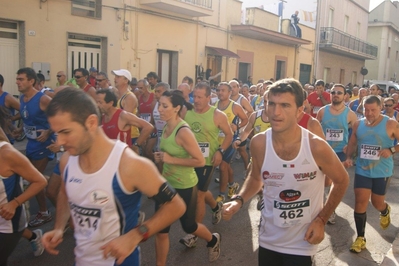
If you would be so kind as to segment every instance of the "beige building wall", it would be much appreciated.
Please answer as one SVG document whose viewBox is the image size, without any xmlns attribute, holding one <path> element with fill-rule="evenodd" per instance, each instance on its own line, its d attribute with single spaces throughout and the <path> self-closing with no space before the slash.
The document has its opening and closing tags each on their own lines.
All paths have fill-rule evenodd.
<svg viewBox="0 0 399 266">
<path fill-rule="evenodd" d="M 371 10 L 368 27 L 368 41 L 373 44 L 378 46 L 378 56 L 377 60 L 370 61 L 366 61 L 366 66 L 369 72 L 365 79 L 370 81 L 371 79 L 378 80 L 395 81 L 399 80 L 399 6 L 397 0 L 396 2 L 384 1 L 372 11 Z"/>
<path fill-rule="evenodd" d="M 132 75 L 137 78 L 144 78 L 149 71 L 158 71 L 159 57 L 159 50 L 171 52 L 176 60 L 171 66 L 176 82 L 173 86 L 177 86 L 184 76 L 188 75 L 194 78 L 196 64 L 206 70 L 208 61 L 208 50 L 204 47 L 209 46 L 222 48 L 245 55 L 241 58 L 221 57 L 222 80 L 228 80 L 237 77 L 239 63 L 252 58 L 250 73 L 254 79 L 275 77 L 276 65 L 276 59 L 286 59 L 286 76 L 299 78 L 299 67 L 301 63 L 312 65 L 313 45 L 297 46 L 283 45 L 234 35 L 230 33 L 230 25 L 239 25 L 241 20 L 241 2 L 234 0 L 213 1 L 211 16 L 195 18 L 179 13 L 175 13 L 146 5 L 140 5 L 140 0 L 102 0 L 102 19 L 95 19 L 71 15 L 71 1 L 62 1 L 48 0 L 47 2 L 16 0 L 3 3 L 0 13 L 0 20 L 8 20 L 18 22 L 20 27 L 19 46 L 20 46 L 19 67 L 32 67 L 32 62 L 44 62 L 50 64 L 50 78 L 45 84 L 50 87 L 54 87 L 57 81 L 55 76 L 58 70 L 66 70 L 69 78 L 73 75 L 68 68 L 68 33 L 79 34 L 92 37 L 99 37 L 102 41 L 102 57 L 98 70 L 107 72 L 113 84 L 113 77 L 110 73 L 114 69 L 125 68 L 131 71 Z M 314 29 L 304 29 L 304 38 L 314 41 Z M 16 85 L 11 85 L 5 89 L 17 94 Z M 214 69 L 214 75 L 220 70 Z M 265 27 L 272 27 L 261 23 Z M 278 27 L 273 30 L 278 32 Z"/>
<path fill-rule="evenodd" d="M 320 27 L 330 27 L 350 35 L 355 39 L 359 39 L 364 42 L 367 42 L 368 9 L 370 1 L 368 0 L 343 0 L 341 1 L 327 0 L 325 1 L 319 1 L 320 5 Z M 349 54 L 345 56 L 337 52 L 337 51 L 318 48 L 315 77 L 317 79 L 326 79 L 325 82 L 339 82 L 345 84 L 350 82 L 353 84 L 363 84 L 363 77 L 360 73 L 361 68 L 365 65 L 365 59 L 359 59 Z"/>
</svg>

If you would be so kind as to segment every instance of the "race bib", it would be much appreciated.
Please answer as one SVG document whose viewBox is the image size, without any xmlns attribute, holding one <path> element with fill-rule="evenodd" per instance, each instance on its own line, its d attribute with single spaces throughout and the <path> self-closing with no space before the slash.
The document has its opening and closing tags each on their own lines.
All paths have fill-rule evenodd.
<svg viewBox="0 0 399 266">
<path fill-rule="evenodd" d="M 360 157 L 361 159 L 374 160 L 379 160 L 380 158 L 379 153 L 381 149 L 381 146 L 375 145 L 370 145 L 362 144 L 361 147 L 361 152 Z"/>
<path fill-rule="evenodd" d="M 80 206 L 73 204 L 72 203 L 70 207 L 71 209 L 72 215 L 74 222 L 74 226 L 75 226 L 74 230 L 78 231 L 80 234 L 86 237 L 91 237 L 99 227 L 100 226 L 101 216 L 101 209 L 91 208 L 80 207 Z"/>
<path fill-rule="evenodd" d="M 310 199 L 300 201 L 286 202 L 274 201 L 273 212 L 274 220 L 274 224 L 279 227 L 284 227 L 282 228 L 290 227 L 302 224 L 311 223 L 310 206 Z"/>
<path fill-rule="evenodd" d="M 24 125 L 24 131 L 26 135 L 27 138 L 32 139 L 37 139 L 37 135 L 36 126 L 32 126 Z"/>
<path fill-rule="evenodd" d="M 206 158 L 209 157 L 210 144 L 206 142 L 202 142 L 198 143 L 199 146 L 203 156 Z"/>
<path fill-rule="evenodd" d="M 313 113 L 316 114 L 317 114 L 317 113 L 321 107 L 322 106 L 314 106 L 313 109 Z"/>
<path fill-rule="evenodd" d="M 327 128 L 326 131 L 326 140 L 329 141 L 343 141 L 343 136 L 344 130 L 342 129 L 331 129 Z"/>
<path fill-rule="evenodd" d="M 147 113 L 142 113 L 144 114 L 140 114 L 140 116 L 142 119 L 147 121 L 148 122 L 152 121 L 151 120 L 151 114 Z"/>
</svg>

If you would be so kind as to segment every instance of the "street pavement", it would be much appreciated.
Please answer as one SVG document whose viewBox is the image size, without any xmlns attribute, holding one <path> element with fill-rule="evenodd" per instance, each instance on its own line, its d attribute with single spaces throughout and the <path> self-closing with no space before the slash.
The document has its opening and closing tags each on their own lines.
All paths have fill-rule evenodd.
<svg viewBox="0 0 399 266">
<path fill-rule="evenodd" d="M 333 265 L 356 265 L 362 266 L 381 265 L 386 266 L 399 265 L 399 239 L 396 240 L 392 249 L 392 244 L 399 232 L 399 206 L 398 202 L 399 182 L 399 164 L 395 164 L 395 173 L 387 190 L 387 201 L 392 207 L 390 228 L 382 230 L 379 225 L 379 213 L 369 204 L 366 230 L 367 248 L 359 254 L 349 253 L 349 248 L 356 237 L 356 230 L 353 215 L 354 198 L 353 187 L 354 168 L 349 169 L 350 179 L 350 184 L 344 198 L 336 210 L 337 216 L 335 225 L 326 225 L 325 238 L 319 246 L 314 259 L 314 265 L 320 266 Z M 220 266 L 248 265 L 257 265 L 258 235 L 259 211 L 256 210 L 256 196 L 251 201 L 246 203 L 242 209 L 235 215 L 231 221 L 222 221 L 217 225 L 211 225 L 211 212 L 208 207 L 204 223 L 212 232 L 220 232 L 222 237 L 220 259 L 212 264 Z M 60 253 L 56 257 L 47 253 L 34 258 L 28 240 L 22 238 L 9 260 L 9 266 L 21 266 L 28 265 L 32 266 L 53 265 L 62 266 L 73 265 L 74 261 L 73 250 L 74 245 L 73 232 L 69 229 L 64 236 L 64 240 L 59 247 Z M 170 249 L 166 265 L 209 265 L 206 244 L 202 239 L 198 241 L 197 247 L 188 249 L 179 243 L 179 239 L 185 235 L 179 222 L 175 222 L 172 226 L 170 233 Z M 142 257 L 142 265 L 155 265 L 155 252 L 154 237 L 140 245 Z M 233 165 L 235 180 L 242 185 L 244 168 L 241 160 L 234 160 Z M 143 195 L 141 210 L 146 213 L 146 218 L 151 217 L 154 211 L 154 202 Z M 212 181 L 210 185 L 210 189 L 216 197 L 219 185 Z M 52 229 L 55 220 L 40 227 L 44 232 Z M 31 199 L 31 213 L 37 213 L 37 206 L 36 199 Z M 50 175 L 56 162 L 50 162 L 44 174 Z M 23 150 L 24 142 L 16 144 L 17 149 Z M 55 209 L 48 201 L 48 205 L 55 218 Z M 214 177 L 219 176 L 219 171 L 214 171 Z M 395 161 L 399 161 L 398 155 Z"/>
</svg>

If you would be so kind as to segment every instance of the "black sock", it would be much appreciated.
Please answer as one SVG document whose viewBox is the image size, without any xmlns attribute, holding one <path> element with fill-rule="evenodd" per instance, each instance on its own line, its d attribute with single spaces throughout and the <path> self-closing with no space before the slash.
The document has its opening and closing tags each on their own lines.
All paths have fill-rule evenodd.
<svg viewBox="0 0 399 266">
<path fill-rule="evenodd" d="M 33 232 L 32 231 L 32 235 L 30 239 L 28 240 L 31 241 L 33 240 L 36 239 L 37 235 Z"/>
<path fill-rule="evenodd" d="M 207 247 L 211 247 L 215 246 L 217 242 L 217 237 L 216 239 L 215 235 L 212 235 L 212 239 L 209 243 L 208 241 Z"/>
<path fill-rule="evenodd" d="M 217 212 L 219 210 L 219 206 L 217 203 L 215 208 L 212 208 L 213 213 L 214 212 Z"/>
<path fill-rule="evenodd" d="M 358 237 L 364 237 L 365 233 L 365 229 L 367 217 L 366 211 L 365 213 L 358 213 L 354 212 L 354 216 L 356 227 Z"/>
<path fill-rule="evenodd" d="M 382 216 L 386 216 L 388 213 L 388 204 L 386 204 L 386 208 L 382 211 L 380 212 Z"/>
</svg>

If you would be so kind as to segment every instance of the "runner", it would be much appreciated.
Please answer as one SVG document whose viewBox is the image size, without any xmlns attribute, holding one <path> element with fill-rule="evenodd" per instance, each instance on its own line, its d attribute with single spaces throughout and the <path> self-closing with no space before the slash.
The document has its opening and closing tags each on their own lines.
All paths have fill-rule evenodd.
<svg viewBox="0 0 399 266">
<path fill-rule="evenodd" d="M 96 95 L 96 89 L 89 83 L 88 82 L 89 72 L 84 68 L 79 68 L 74 70 L 74 79 L 81 90 L 82 89 L 85 93 L 89 94 L 95 101 Z"/>
<path fill-rule="evenodd" d="M 195 235 L 207 241 L 208 253 L 210 262 L 217 260 L 220 255 L 220 245 L 221 237 L 219 233 L 212 233 L 202 224 L 196 222 L 197 188 L 198 179 L 193 168 L 205 166 L 205 160 L 193 134 L 187 124 L 179 116 L 185 101 L 180 91 L 164 92 L 160 100 L 159 112 L 162 120 L 167 121 L 163 131 L 160 144 L 160 152 L 155 152 L 154 156 L 156 162 L 163 162 L 163 175 L 177 191 L 186 203 L 187 209 L 183 216 L 179 219 L 183 228 L 186 233 Z M 157 233 L 156 240 L 157 265 L 166 265 L 167 256 L 169 249 L 169 226 L 159 233 Z M 160 204 L 156 204 L 157 210 Z"/>
<path fill-rule="evenodd" d="M 65 147 L 66 151 L 60 162 L 60 168 L 63 180 L 57 203 L 57 217 L 54 229 L 43 236 L 43 244 L 49 253 L 55 255 L 60 252 L 55 248 L 62 242 L 64 228 L 70 216 L 73 218 L 75 226 L 74 235 L 76 240 L 75 255 L 76 266 L 87 265 L 140 265 L 140 251 L 137 245 L 181 216 L 185 209 L 184 204 L 181 199 L 159 174 L 151 162 L 128 149 L 126 144 L 119 141 L 114 141 L 107 138 L 100 126 L 101 115 L 94 101 L 80 90 L 68 88 L 58 93 L 51 102 L 46 113 L 53 129 L 58 135 L 57 142 Z M 163 206 L 152 217 L 143 224 L 136 227 L 142 192 Z"/>
<path fill-rule="evenodd" d="M 314 117 L 316 117 L 317 113 L 321 107 L 330 103 L 331 103 L 331 97 L 329 93 L 325 91 L 325 84 L 323 80 L 317 80 L 315 84 L 315 91 L 309 94 L 308 99 L 307 99 L 310 105 L 310 112 L 309 114 Z"/>
</svg>

